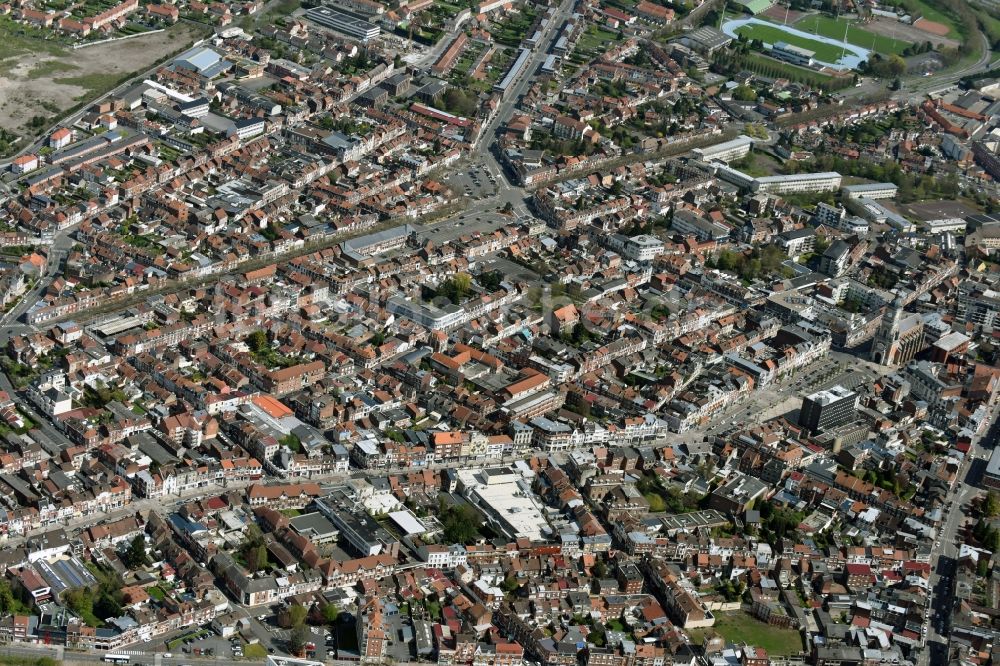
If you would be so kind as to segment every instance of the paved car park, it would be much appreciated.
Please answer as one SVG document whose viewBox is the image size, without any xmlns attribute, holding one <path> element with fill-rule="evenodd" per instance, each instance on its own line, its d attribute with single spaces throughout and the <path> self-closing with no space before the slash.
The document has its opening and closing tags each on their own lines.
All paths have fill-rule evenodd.
<svg viewBox="0 0 1000 666">
<path fill-rule="evenodd" d="M 471 200 L 478 200 L 496 194 L 498 187 L 498 177 L 486 167 L 475 164 L 467 165 L 458 164 L 451 174 L 444 178 L 444 182 L 460 197 L 464 197 Z"/>
</svg>

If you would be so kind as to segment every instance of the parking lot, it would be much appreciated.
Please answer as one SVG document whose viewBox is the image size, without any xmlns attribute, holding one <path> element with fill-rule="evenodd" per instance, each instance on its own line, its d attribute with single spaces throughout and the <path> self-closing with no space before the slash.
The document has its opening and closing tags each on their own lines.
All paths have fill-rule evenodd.
<svg viewBox="0 0 1000 666">
<path fill-rule="evenodd" d="M 412 622 L 408 616 L 398 614 L 386 618 L 389 626 L 389 637 L 391 641 L 388 649 L 389 655 L 398 662 L 410 662 L 416 655 L 412 648 L 413 644 L 412 638 L 413 634 Z"/>
<path fill-rule="evenodd" d="M 464 197 L 471 202 L 481 200 L 496 194 L 498 187 L 498 175 L 488 170 L 488 168 L 477 164 L 464 164 L 460 161 L 452 173 L 444 179 L 444 183 L 460 198 Z"/>
</svg>

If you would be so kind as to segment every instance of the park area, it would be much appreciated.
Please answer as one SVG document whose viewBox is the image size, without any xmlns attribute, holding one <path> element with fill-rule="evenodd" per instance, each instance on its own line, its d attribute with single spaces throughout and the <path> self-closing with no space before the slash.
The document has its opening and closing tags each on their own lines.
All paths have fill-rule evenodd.
<svg viewBox="0 0 1000 666">
<path fill-rule="evenodd" d="M 0 129 L 27 136 L 41 132 L 70 110 L 113 88 L 124 80 L 149 68 L 172 54 L 180 52 L 206 33 L 205 28 L 181 22 L 164 31 L 131 39 L 92 46 L 75 50 L 47 34 L 21 26 L 7 17 L 0 17 Z"/>
<path fill-rule="evenodd" d="M 686 630 L 694 643 L 703 644 L 704 637 L 713 633 L 720 635 L 727 643 L 749 645 L 765 649 L 770 656 L 783 656 L 799 653 L 802 649 L 802 641 L 798 630 L 777 627 L 763 623 L 742 612 L 716 614 L 716 624 L 710 628 Z"/>
</svg>

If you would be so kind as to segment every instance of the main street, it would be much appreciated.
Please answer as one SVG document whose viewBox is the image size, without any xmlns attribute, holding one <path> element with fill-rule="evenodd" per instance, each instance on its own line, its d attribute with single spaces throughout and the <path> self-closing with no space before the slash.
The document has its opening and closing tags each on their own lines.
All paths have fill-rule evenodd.
<svg viewBox="0 0 1000 666">
<path fill-rule="evenodd" d="M 916 666 L 924 666 L 947 662 L 948 624 L 952 610 L 952 578 L 955 574 L 960 546 L 960 534 L 966 521 L 968 504 L 980 494 L 979 483 L 986 463 L 984 459 L 990 455 L 1000 435 L 1000 401 L 990 413 L 988 430 L 984 435 L 973 437 L 971 447 L 956 475 L 956 482 L 948 496 L 944 508 L 945 514 L 931 550 L 931 572 L 929 582 L 929 606 L 930 612 L 925 631 L 927 648 L 921 652 Z"/>
</svg>

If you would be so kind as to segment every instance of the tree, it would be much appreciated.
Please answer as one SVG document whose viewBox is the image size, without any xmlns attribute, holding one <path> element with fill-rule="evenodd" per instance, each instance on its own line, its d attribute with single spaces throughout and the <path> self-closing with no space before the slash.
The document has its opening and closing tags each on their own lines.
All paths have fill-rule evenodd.
<svg viewBox="0 0 1000 666">
<path fill-rule="evenodd" d="M 757 92 L 750 85 L 742 84 L 733 89 L 732 94 L 733 99 L 740 101 L 746 101 L 751 102 L 757 100 Z"/>
<path fill-rule="evenodd" d="M 256 330 L 248 336 L 246 341 L 249 348 L 254 352 L 260 352 L 269 347 L 269 342 L 266 332 L 262 330 Z"/>
<path fill-rule="evenodd" d="M 292 433 L 291 432 L 280 439 L 279 443 L 297 453 L 301 451 L 301 442 L 298 436 Z"/>
<path fill-rule="evenodd" d="M 444 538 L 447 542 L 467 544 L 476 541 L 479 537 L 479 529 L 482 524 L 482 517 L 476 509 L 466 504 L 456 505 L 447 505 L 441 502 L 439 514 L 443 528 Z"/>
<path fill-rule="evenodd" d="M 244 536 L 244 540 L 239 549 L 248 568 L 254 572 L 259 571 L 267 567 L 268 562 L 266 545 L 264 544 L 263 533 L 256 524 L 252 523 L 245 528 Z"/>
<path fill-rule="evenodd" d="M 105 619 L 117 617 L 121 615 L 122 607 L 118 600 L 107 594 L 102 594 L 93 605 L 93 612 L 98 618 Z"/>
<path fill-rule="evenodd" d="M 138 534 L 132 540 L 128 548 L 121 558 L 128 568 L 133 569 L 147 565 L 149 562 L 146 552 L 145 538 L 143 534 Z"/>
<path fill-rule="evenodd" d="M 446 111 L 464 117 L 472 117 L 476 115 L 478 103 L 478 99 L 475 93 L 464 91 L 458 88 L 451 88 L 443 95 L 442 102 Z"/>
<path fill-rule="evenodd" d="M 300 604 L 294 604 L 289 607 L 288 613 L 291 627 L 295 628 L 304 624 L 306 616 L 308 615 L 308 609 L 304 606 Z"/>
<path fill-rule="evenodd" d="M 472 278 L 468 273 L 461 272 L 456 274 L 442 284 L 437 291 L 437 294 L 445 297 L 454 303 L 460 303 L 468 294 L 471 288 Z"/>
<path fill-rule="evenodd" d="M 591 573 L 594 577 L 599 579 L 604 578 L 607 574 L 607 567 L 603 560 L 596 560 L 594 564 L 591 568 Z"/>
<path fill-rule="evenodd" d="M 468 273 L 460 272 L 455 275 L 451 280 L 457 290 L 464 293 L 470 289 L 471 285 L 471 277 Z"/>
<path fill-rule="evenodd" d="M 0 581 L 0 614 L 6 615 L 14 612 L 18 605 L 12 591 L 9 583 L 5 578 Z"/>
<path fill-rule="evenodd" d="M 267 547 L 262 544 L 253 548 L 249 551 L 250 555 L 247 559 L 248 568 L 250 568 L 253 572 L 257 572 L 266 569 L 269 563 Z"/>
<path fill-rule="evenodd" d="M 333 626 L 337 622 L 340 612 L 338 608 L 335 604 L 327 604 L 323 609 L 323 616 L 324 620 L 328 625 Z"/>
<path fill-rule="evenodd" d="M 1000 515 L 1000 494 L 992 491 L 988 493 L 988 494 L 983 504 L 983 511 L 987 518 L 992 518 Z"/>
<path fill-rule="evenodd" d="M 90 590 L 86 588 L 80 587 L 66 590 L 63 595 L 63 603 L 74 612 L 82 617 L 93 613 L 93 599 Z"/>
<path fill-rule="evenodd" d="M 905 73 L 906 69 L 906 61 L 900 56 L 895 54 L 890 56 L 887 62 L 889 71 L 892 76 L 898 77 Z"/>
<path fill-rule="evenodd" d="M 259 526 L 254 523 L 250 523 L 246 528 L 244 534 L 244 547 L 254 547 L 263 544 L 263 534 Z"/>
<path fill-rule="evenodd" d="M 300 655 L 304 652 L 305 646 L 309 638 L 309 629 L 303 623 L 293 627 L 289 635 L 288 644 L 289 652 L 294 655 Z"/>
</svg>

